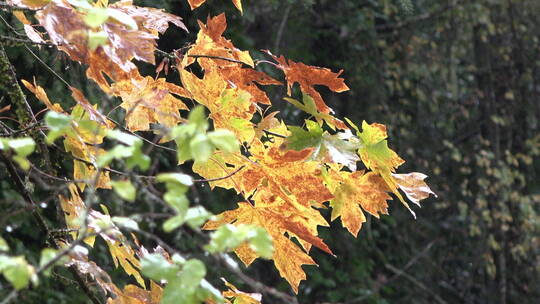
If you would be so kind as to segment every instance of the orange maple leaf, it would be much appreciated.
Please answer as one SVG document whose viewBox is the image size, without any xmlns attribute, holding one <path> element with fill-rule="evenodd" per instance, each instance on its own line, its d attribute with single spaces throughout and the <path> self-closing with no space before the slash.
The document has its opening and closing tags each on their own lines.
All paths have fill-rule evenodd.
<svg viewBox="0 0 540 304">
<path fill-rule="evenodd" d="M 294 83 L 299 83 L 302 92 L 311 96 L 314 100 L 318 111 L 328 114 L 333 112 L 332 109 L 327 106 L 320 94 L 314 87 L 316 85 L 322 85 L 326 86 L 331 90 L 335 92 L 343 92 L 349 90 L 348 86 L 345 84 L 344 79 L 339 77 L 343 70 L 335 73 L 328 69 L 319 67 L 305 65 L 305 64 L 288 60 L 283 56 L 278 57 L 273 55 L 270 51 L 266 51 L 274 60 L 278 62 L 276 66 L 284 72 L 287 80 L 287 94 L 291 97 L 291 89 Z"/>
<path fill-rule="evenodd" d="M 200 30 L 196 42 L 187 53 L 188 60 L 186 66 L 191 64 L 197 60 L 204 70 L 210 69 L 216 66 L 237 66 L 240 62 L 253 67 L 254 63 L 248 51 L 241 51 L 234 46 L 231 41 L 222 36 L 227 26 L 226 17 L 224 13 L 214 17 L 208 17 L 206 25 L 198 20 Z M 219 59 L 218 57 L 224 58 L 229 60 Z M 196 58 L 201 55 L 204 57 Z M 209 57 L 217 57 L 215 58 L 207 58 Z"/>
<path fill-rule="evenodd" d="M 230 223 L 237 225 L 244 224 L 252 224 L 265 228 L 273 239 L 274 253 L 272 258 L 281 275 L 290 283 L 293 289 L 297 294 L 300 281 L 307 278 L 301 266 L 305 264 L 312 265 L 316 265 L 312 258 L 305 252 L 291 241 L 285 234 L 296 237 L 297 239 L 310 242 L 328 253 L 332 254 L 331 250 L 326 246 L 322 240 L 309 232 L 308 228 L 293 220 L 292 216 L 288 216 L 281 211 L 280 206 L 273 206 L 269 204 L 258 206 L 253 206 L 249 203 L 243 202 L 238 204 L 238 209 L 227 211 L 219 215 L 219 220 L 207 222 L 202 229 L 216 229 L 223 224 Z M 235 251 L 239 258 L 248 266 L 257 256 L 255 252 L 246 246 L 241 246 Z"/>
<path fill-rule="evenodd" d="M 188 0 L 188 2 L 192 10 L 196 9 L 204 3 L 207 1 L 205 0 Z M 233 3 L 238 10 L 242 13 L 243 13 L 242 5 L 241 0 L 232 0 Z"/>
</svg>

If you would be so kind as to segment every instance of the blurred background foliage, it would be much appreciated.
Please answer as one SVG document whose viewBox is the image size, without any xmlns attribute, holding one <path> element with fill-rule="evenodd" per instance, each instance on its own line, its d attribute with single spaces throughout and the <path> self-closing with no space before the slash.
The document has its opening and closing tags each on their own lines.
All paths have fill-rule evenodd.
<svg viewBox="0 0 540 304">
<path fill-rule="evenodd" d="M 535 303 L 540 295 L 540 164 L 538 158 L 540 151 L 540 70 L 540 2 L 536 0 L 261 0 L 243 0 L 244 16 L 240 15 L 228 1 L 210 1 L 192 13 L 186 1 L 170 0 L 158 2 L 146 0 L 135 4 L 160 7 L 183 17 L 191 33 L 170 29 L 160 41 L 160 48 L 166 51 L 180 48 L 194 40 L 198 28 L 196 20 L 227 12 L 229 27 L 226 34 L 238 48 L 251 50 L 254 57 L 264 58 L 258 50 L 266 49 L 293 60 L 344 71 L 343 76 L 352 91 L 337 95 L 326 92 L 325 98 L 338 115 L 359 123 L 364 120 L 386 124 L 390 135 L 390 146 L 407 161 L 400 172 L 419 171 L 429 175 L 428 183 L 440 197 L 424 202 L 415 219 L 396 201 L 391 204 L 390 215 L 379 219 L 369 218 L 356 240 L 336 221 L 328 228 L 321 228 L 320 233 L 334 251 L 337 259 L 313 249 L 318 267 L 305 267 L 309 279 L 300 284 L 300 303 Z M 22 46 L 7 49 L 21 79 L 30 79 L 34 76 L 56 102 L 72 105 L 64 86 Z M 106 99 L 84 76 L 85 69 L 54 50 L 30 48 L 75 87 L 83 88 L 91 101 L 111 110 L 119 101 Z M 233 208 L 238 198 L 226 191 L 210 191 L 206 185 L 192 189 L 192 201 L 203 205 L 215 212 Z M 165 236 L 151 219 L 145 219 L 145 225 L 185 252 L 200 252 L 201 236 L 189 230 Z M 256 261 L 246 272 L 268 285 L 288 291 L 288 287 L 270 262 Z M 27 217 L 20 215 L 9 220 L 0 216 L 0 228 L 15 227 L 11 241 L 35 237 Z M 282 88 L 270 92 L 275 106 L 288 123 L 302 123 L 302 116 L 280 99 L 286 94 Z M 9 185 L 4 180 L 0 184 L 0 209 L 7 210 L 16 195 L 8 191 Z M 22 300 L 31 303 L 59 284 L 51 281 L 39 288 L 37 293 L 27 292 Z M 75 303 L 70 292 L 56 289 L 47 303 Z M 133 207 L 115 203 L 114 195 L 109 191 L 111 214 L 130 214 Z M 217 265 L 209 265 L 211 277 L 225 276 L 239 287 L 244 287 Z M 157 165 L 165 167 L 173 165 L 167 155 L 163 155 Z M 8 13 L 2 12 L 2 17 L 12 24 L 17 24 Z M 28 255 L 31 249 L 20 246 L 15 250 Z M 111 262 L 105 254 L 96 258 L 106 264 Z M 167 79 L 178 82 L 178 75 L 172 72 Z M 149 211 L 160 212 L 148 204 Z M 2 23 L 3 33 L 9 30 Z"/>
</svg>

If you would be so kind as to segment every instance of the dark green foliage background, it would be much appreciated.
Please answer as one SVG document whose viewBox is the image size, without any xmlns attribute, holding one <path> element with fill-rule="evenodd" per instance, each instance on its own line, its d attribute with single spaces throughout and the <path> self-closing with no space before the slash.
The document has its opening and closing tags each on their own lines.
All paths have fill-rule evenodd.
<svg viewBox="0 0 540 304">
<path fill-rule="evenodd" d="M 184 18 L 191 34 L 171 29 L 160 42 L 160 49 L 171 51 L 193 41 L 197 30 L 196 19 L 226 11 L 230 29 L 225 33 L 239 48 L 252 50 L 253 57 L 263 57 L 256 50 L 267 49 L 296 61 L 346 71 L 342 74 L 352 91 L 337 95 L 323 90 L 327 101 L 340 117 L 346 116 L 359 124 L 362 120 L 387 124 L 391 147 L 407 161 L 400 172 L 419 171 L 429 175 L 428 183 L 440 197 L 424 201 L 415 221 L 400 203 L 392 202 L 389 216 L 378 219 L 369 218 L 356 239 L 340 226 L 339 220 L 319 231 L 338 257 L 334 258 L 314 249 L 313 255 L 319 267 L 305 267 L 309 278 L 300 285 L 300 303 L 535 303 L 540 295 L 540 186 L 539 181 L 540 126 L 539 72 L 540 62 L 540 2 L 533 0 L 358 0 L 335 1 L 325 0 L 279 1 L 275 0 L 243 1 L 245 16 L 240 16 L 229 1 L 210 1 L 194 12 L 190 12 L 185 1 L 140 1 L 136 4 L 162 7 Z M 65 88 L 21 46 L 7 48 L 20 78 L 29 79 L 34 75 L 52 97 L 67 106 L 73 104 Z M 52 50 L 31 48 L 75 87 L 83 88 L 91 101 L 109 109 L 119 100 L 109 100 L 84 78 L 84 68 Z M 32 262 L 37 260 L 36 253 L 43 244 L 27 245 L 37 241 L 28 214 L 6 219 L 0 214 L 1 233 L 18 253 L 27 255 Z M 22 292 L 22 303 L 83 303 L 77 290 L 61 289 L 55 277 L 34 290 Z M 196 255 L 205 239 L 188 229 L 166 235 L 152 220 L 146 219 L 140 225 L 154 231 L 182 251 Z M 191 193 L 193 202 L 199 202 L 214 212 L 232 209 L 239 198 L 226 191 L 209 191 L 208 186 L 199 185 Z M 265 283 L 288 292 L 289 288 L 270 262 L 258 261 L 246 272 Z M 279 99 L 287 93 L 282 89 L 269 89 L 271 98 L 287 122 L 299 124 L 304 117 Z M 0 211 L 16 209 L 17 196 L 11 192 L 4 169 L 0 166 Z M 113 214 L 131 214 L 133 205 L 125 206 L 108 190 L 102 193 Z M 216 264 L 207 263 L 211 277 L 225 276 L 240 287 L 246 287 Z M 103 244 L 98 245 L 102 254 L 96 258 L 106 267 L 112 267 Z M 170 155 L 162 155 L 158 160 L 158 168 L 171 168 Z M 138 202 L 150 210 L 157 213 L 148 202 Z M 15 24 L 9 13 L 1 12 L 3 17 Z M 168 78 L 178 82 L 178 74 L 172 73 Z M 11 234 L 6 232 L 6 225 L 16 228 Z M 111 271 L 121 281 L 126 277 Z M 278 303 L 269 297 L 264 303 Z M 143 239 L 150 248 L 154 243 Z M 70 170 L 67 162 L 62 170 Z M 9 33 L 1 24 L 2 33 Z"/>
</svg>

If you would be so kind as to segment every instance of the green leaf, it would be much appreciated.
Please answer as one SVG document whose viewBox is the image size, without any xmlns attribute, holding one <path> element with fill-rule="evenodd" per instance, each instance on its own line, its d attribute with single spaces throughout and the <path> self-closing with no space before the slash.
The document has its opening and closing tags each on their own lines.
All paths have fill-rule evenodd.
<svg viewBox="0 0 540 304">
<path fill-rule="evenodd" d="M 185 219 L 188 225 L 194 229 L 198 228 L 203 224 L 211 217 L 214 216 L 203 207 L 201 206 L 197 206 L 195 207 L 189 208 L 186 214 Z"/>
<path fill-rule="evenodd" d="M 85 23 L 89 26 L 93 28 L 96 28 L 102 25 L 109 17 L 108 10 L 105 8 L 93 7 L 87 11 L 86 15 L 83 19 Z"/>
<path fill-rule="evenodd" d="M 102 168 L 105 167 L 110 164 L 111 161 L 115 159 L 120 159 L 127 158 L 133 155 L 133 148 L 131 147 L 127 147 L 122 145 L 118 145 L 114 147 L 114 148 L 99 156 L 97 160 L 97 165 Z"/>
<path fill-rule="evenodd" d="M 221 252 L 225 252 L 233 250 L 245 242 L 249 242 L 250 247 L 257 252 L 258 255 L 265 258 L 271 258 L 273 253 L 272 239 L 264 228 L 252 225 L 245 225 L 243 224 L 236 226 L 230 224 L 226 224 L 219 227 L 211 236 L 211 241 L 205 247 L 206 250 L 212 253 Z"/>
<path fill-rule="evenodd" d="M 89 31 L 88 34 L 88 45 L 89 49 L 93 51 L 102 45 L 106 45 L 108 42 L 109 37 L 108 36 L 106 32 L 102 31 L 97 32 Z"/>
<path fill-rule="evenodd" d="M 166 192 L 164 196 L 164 200 L 178 213 L 176 214 L 183 214 L 185 215 L 189 206 L 189 202 L 186 195 L 185 194 L 186 190 L 181 189 L 183 188 L 180 188 L 176 189 L 172 189 Z"/>
<path fill-rule="evenodd" d="M 192 159 L 192 155 L 191 150 L 189 143 L 189 139 L 179 139 L 175 140 L 175 141 L 177 145 L 177 157 L 179 164 L 181 164 L 188 160 Z"/>
<path fill-rule="evenodd" d="M 208 138 L 213 145 L 219 149 L 226 152 L 235 152 L 240 150 L 240 144 L 236 138 L 235 134 L 228 130 L 224 129 L 218 129 L 208 134 Z"/>
<path fill-rule="evenodd" d="M 27 287 L 34 272 L 34 268 L 28 264 L 23 256 L 12 257 L 4 256 L 0 256 L 0 271 L 2 271 L 4 276 L 13 286 L 17 290 Z"/>
<path fill-rule="evenodd" d="M 116 194 L 120 196 L 122 198 L 128 201 L 132 202 L 135 200 L 136 196 L 136 190 L 129 180 L 124 180 L 120 181 L 111 181 L 111 184 Z"/>
<path fill-rule="evenodd" d="M 309 130 L 305 130 L 301 127 L 295 126 L 289 126 L 289 130 L 291 131 L 291 135 L 287 138 L 287 142 L 288 148 L 296 150 L 302 150 L 309 147 L 316 147 L 320 145 L 322 140 L 323 131 L 321 127 L 317 123 L 310 120 L 305 120 Z"/>
<path fill-rule="evenodd" d="M 239 246 L 245 241 L 245 237 L 242 237 L 238 232 L 238 228 L 231 224 L 226 224 L 219 227 L 216 231 L 211 234 L 211 239 L 209 243 L 205 248 L 209 253 L 226 252 L 234 249 Z"/>
<path fill-rule="evenodd" d="M 137 166 L 143 171 L 148 169 L 151 163 L 151 161 L 150 157 L 146 155 L 141 152 L 141 148 L 137 146 L 138 147 L 133 147 L 134 150 L 132 156 L 127 158 L 126 161 L 126 166 L 127 166 L 129 170 Z"/>
<path fill-rule="evenodd" d="M 165 232 L 170 232 L 181 226 L 185 221 L 184 220 L 185 217 L 184 214 L 179 214 L 168 219 L 164 222 L 162 227 Z"/>
<path fill-rule="evenodd" d="M 307 130 L 294 126 L 289 127 L 291 134 L 287 139 L 287 145 L 289 149 L 300 150 L 311 147 L 315 148 L 311 156 L 312 159 L 317 160 L 330 161 L 347 166 L 352 171 L 356 171 L 356 164 L 360 159 L 356 151 L 362 146 L 358 138 L 349 131 L 342 132 L 332 135 L 322 129 L 319 124 L 310 120 L 306 120 Z"/>
<path fill-rule="evenodd" d="M 120 131 L 115 129 L 116 130 L 110 130 L 108 131 L 106 136 L 109 138 L 114 139 L 128 146 L 142 146 L 142 140 L 139 138 L 133 135 L 126 133 Z"/>
<path fill-rule="evenodd" d="M 163 255 L 155 253 L 153 254 L 145 254 L 141 260 L 141 267 L 143 275 L 159 283 L 162 280 L 170 280 L 175 277 L 180 269 L 179 265 L 171 264 Z"/>
<path fill-rule="evenodd" d="M 53 143 L 55 140 L 65 134 L 71 127 L 71 117 L 54 111 L 48 111 L 45 116 L 45 122 L 50 131 L 49 131 L 47 135 L 46 142 L 49 144 Z"/>
<path fill-rule="evenodd" d="M 191 154 L 195 160 L 195 161 L 199 161 L 203 162 L 209 159 L 215 149 L 205 134 L 198 134 L 191 140 L 190 144 Z"/>
<path fill-rule="evenodd" d="M 7 243 L 4 238 L 0 237 L 0 251 L 9 251 L 9 247 Z"/>
<path fill-rule="evenodd" d="M 115 217 L 117 216 L 111 218 L 111 219 L 114 223 L 120 227 L 123 227 L 132 230 L 139 230 L 139 227 L 137 223 L 133 219 L 126 217 Z"/>
<path fill-rule="evenodd" d="M 163 173 L 156 176 L 156 180 L 159 182 L 162 182 L 174 184 L 186 186 L 188 187 L 193 185 L 193 182 L 191 176 L 181 173 Z"/>
<path fill-rule="evenodd" d="M 195 106 L 190 112 L 188 116 L 188 120 L 189 124 L 196 126 L 197 131 L 196 129 L 195 133 L 201 132 L 205 132 L 208 128 L 207 116 L 206 118 L 204 107 L 200 106 Z"/>
<path fill-rule="evenodd" d="M 12 156 L 13 160 L 17 162 L 22 169 L 28 170 L 30 166 L 30 162 L 25 158 L 34 151 L 35 147 L 35 143 L 33 139 L 28 137 L 29 138 L 18 138 L 14 139 L 10 138 L 0 138 L 0 150 L 6 150 L 8 147 L 16 153 Z"/>
<path fill-rule="evenodd" d="M 50 248 L 46 248 L 41 251 L 41 256 L 39 265 L 42 267 L 48 263 L 53 259 L 55 258 L 57 254 L 57 250 Z M 44 270 L 43 272 L 45 276 L 49 276 L 51 275 L 52 265 L 51 266 Z M 61 263 L 58 260 L 56 264 L 57 264 Z"/>
<path fill-rule="evenodd" d="M 188 259 L 183 265 L 181 273 L 179 275 L 182 285 L 189 290 L 189 289 L 193 289 L 199 286 L 202 280 L 206 274 L 206 268 L 203 262 L 197 259 Z"/>
<path fill-rule="evenodd" d="M 259 256 L 269 259 L 272 258 L 274 247 L 273 249 L 272 239 L 268 233 L 264 228 L 260 227 L 252 227 L 250 232 L 249 239 L 250 247 L 256 251 Z"/>
<path fill-rule="evenodd" d="M 70 116 L 53 111 L 48 111 L 45 116 L 45 122 L 47 126 L 51 129 L 62 129 L 70 126 L 71 118 Z"/>
</svg>

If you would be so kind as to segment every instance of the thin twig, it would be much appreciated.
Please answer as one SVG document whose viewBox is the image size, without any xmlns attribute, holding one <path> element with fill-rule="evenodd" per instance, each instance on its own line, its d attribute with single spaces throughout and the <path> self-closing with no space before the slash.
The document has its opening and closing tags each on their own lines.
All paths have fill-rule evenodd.
<svg viewBox="0 0 540 304">
<path fill-rule="evenodd" d="M 442 304 L 446 304 L 447 302 L 445 301 L 438 295 L 432 291 L 426 286 L 421 282 L 417 280 L 413 277 L 402 270 L 399 269 L 395 267 L 390 264 L 385 264 L 385 268 L 386 268 L 399 275 L 402 276 L 413 283 L 420 288 L 426 292 L 433 296 L 437 303 Z"/>
<path fill-rule="evenodd" d="M 10 137 L 18 134 L 23 133 L 36 127 L 42 126 L 40 121 L 37 122 L 34 122 L 22 129 L 16 130 L 12 132 L 4 134 L 0 134 L 0 137 Z"/>
<path fill-rule="evenodd" d="M 225 176 L 216 178 L 208 179 L 193 179 L 193 182 L 212 182 L 226 179 L 231 177 L 237 173 L 245 167 L 245 165 L 243 165 L 241 166 L 232 172 L 228 174 Z"/>
<path fill-rule="evenodd" d="M 187 57 L 196 58 L 204 58 L 211 59 L 222 60 L 237 63 L 245 65 L 249 65 L 246 63 L 245 63 L 242 61 L 230 58 L 218 56 L 204 55 L 199 55 L 193 54 L 195 55 L 187 55 Z"/>
<path fill-rule="evenodd" d="M 287 138 L 287 136 L 286 136 L 272 132 L 267 130 L 263 130 L 266 134 L 281 138 Z"/>
<path fill-rule="evenodd" d="M 34 57 L 47 69 L 55 76 L 61 81 L 69 88 L 71 88 L 71 87 L 67 81 L 65 80 L 58 74 L 48 65 L 43 61 L 42 61 L 40 57 L 35 54 L 29 47 L 25 45 L 25 49 Z"/>
</svg>

